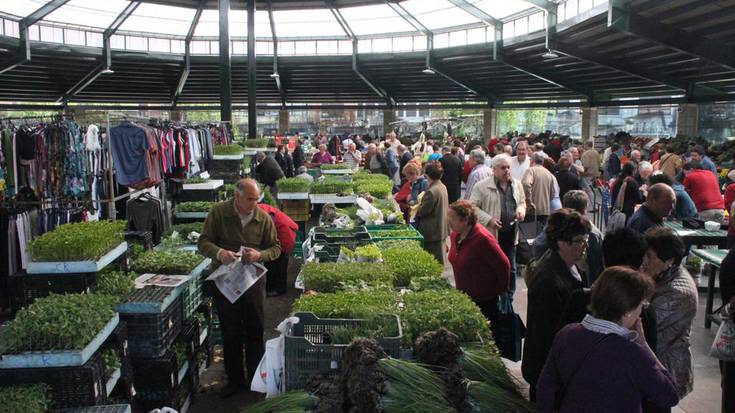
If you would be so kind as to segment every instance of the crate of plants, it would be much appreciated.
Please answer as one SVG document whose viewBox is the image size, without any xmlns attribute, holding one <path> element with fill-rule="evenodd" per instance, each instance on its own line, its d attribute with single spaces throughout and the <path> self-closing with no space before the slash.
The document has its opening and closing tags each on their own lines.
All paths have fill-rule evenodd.
<svg viewBox="0 0 735 413">
<path fill-rule="evenodd" d="M 208 213 L 215 203 L 211 201 L 191 201 L 187 202 L 177 203 L 174 214 L 176 218 L 183 218 L 204 219 L 207 217 Z"/>
<path fill-rule="evenodd" d="M 302 178 L 281 178 L 276 183 L 278 190 L 278 200 L 308 200 L 308 194 L 311 183 L 309 180 Z"/>
<path fill-rule="evenodd" d="M 383 262 L 396 274 L 396 287 L 407 287 L 413 278 L 420 277 L 442 277 L 443 267 L 436 259 L 433 255 L 422 248 L 418 241 L 412 240 L 384 240 L 376 243 L 382 252 Z"/>
<path fill-rule="evenodd" d="M 324 177 L 326 178 L 314 182 L 311 187 L 309 198 L 312 203 L 354 203 L 355 199 L 351 181 L 337 177 Z"/>
<path fill-rule="evenodd" d="M 321 173 L 325 175 L 335 175 L 352 174 L 354 171 L 351 166 L 347 163 L 337 163 L 333 164 L 321 164 L 320 167 Z"/>
<path fill-rule="evenodd" d="M 224 181 L 220 179 L 213 179 L 197 177 L 192 177 L 185 180 L 182 187 L 184 191 L 213 191 L 218 189 L 224 185 Z"/>
<path fill-rule="evenodd" d="M 136 399 L 153 401 L 173 398 L 176 391 L 184 381 L 189 370 L 189 360 L 187 346 L 183 343 L 175 343 L 163 356 L 154 358 L 138 357 L 132 357 L 133 381 L 136 391 Z"/>
<path fill-rule="evenodd" d="M 376 286 L 393 287 L 395 280 L 395 275 L 389 268 L 382 263 L 369 263 L 347 262 L 340 263 L 322 262 L 307 262 L 302 268 L 301 273 L 303 276 L 304 286 L 306 290 L 310 290 L 322 292 L 333 292 L 347 287 L 358 286 Z"/>
<path fill-rule="evenodd" d="M 338 228 L 318 227 L 314 227 L 311 234 L 311 239 L 316 242 L 339 243 L 345 243 L 365 240 L 366 241 L 370 240 L 370 236 L 367 230 L 363 225 L 351 228 Z"/>
<path fill-rule="evenodd" d="M 9 295 L 10 307 L 13 312 L 17 312 L 22 308 L 32 304 L 36 300 L 52 294 L 82 293 L 91 291 L 95 289 L 98 277 L 96 273 L 43 274 L 26 274 L 21 272 L 8 276 L 7 281 Z"/>
<path fill-rule="evenodd" d="M 396 358 L 400 356 L 400 346 L 403 335 L 401 321 L 397 315 L 375 314 L 364 318 L 354 319 L 320 318 L 313 313 L 303 312 L 298 312 L 292 315 L 298 317 L 299 322 L 290 326 L 285 335 L 284 344 L 285 366 L 285 386 L 287 390 L 302 388 L 310 377 L 316 374 L 330 374 L 338 371 L 343 351 L 355 337 L 373 338 L 378 341 L 387 354 Z"/>
<path fill-rule="evenodd" d="M 241 160 L 243 157 L 243 147 L 237 144 L 232 144 L 228 145 L 214 145 L 214 151 L 213 160 L 217 161 L 220 160 Z"/>
<path fill-rule="evenodd" d="M 423 246 L 424 239 L 421 233 L 412 226 L 407 224 L 383 224 L 381 225 L 367 225 L 366 228 L 372 240 L 376 242 L 384 240 L 413 240 L 419 242 Z"/>
<path fill-rule="evenodd" d="M 163 355 L 175 340 L 181 330 L 182 324 L 182 300 L 179 296 L 159 313 L 121 313 L 120 317 L 126 323 L 128 331 L 129 354 L 133 357 L 159 357 Z M 171 288 L 159 287 L 145 287 L 146 292 L 132 295 L 131 300 L 141 300 L 145 304 L 152 306 L 156 303 L 160 303 L 171 296 Z M 141 294 L 146 294 L 145 298 Z"/>
<path fill-rule="evenodd" d="M 246 139 L 243 141 L 243 145 L 245 148 L 245 155 L 255 155 L 259 151 L 264 152 L 268 151 L 268 147 L 269 139 L 265 138 L 259 138 L 255 139 Z"/>
<path fill-rule="evenodd" d="M 30 274 L 74 273 L 96 272 L 113 262 L 127 251 L 127 244 L 124 240 L 125 221 L 93 221 L 87 222 L 64 224 L 38 237 L 31 242 L 30 249 L 31 260 L 28 264 L 26 271 Z"/>
<path fill-rule="evenodd" d="M 385 181 L 368 181 L 362 180 L 354 182 L 354 192 L 359 195 L 368 194 L 372 197 L 382 199 L 387 197 L 392 194 L 393 187 L 394 185 L 392 181 L 386 179 Z"/>
<path fill-rule="evenodd" d="M 117 298 L 111 296 L 91 293 L 83 294 L 50 295 L 37 301 L 17 313 L 15 319 L 0 331 L 0 369 L 14 369 L 79 366 L 84 365 L 108 338 L 118 324 L 120 316 L 112 310 Z"/>
<path fill-rule="evenodd" d="M 190 318 L 195 312 L 202 302 L 203 295 L 202 290 L 202 284 L 203 280 L 200 272 L 200 275 L 191 278 L 182 294 L 182 301 L 183 319 L 186 320 Z"/>
</svg>

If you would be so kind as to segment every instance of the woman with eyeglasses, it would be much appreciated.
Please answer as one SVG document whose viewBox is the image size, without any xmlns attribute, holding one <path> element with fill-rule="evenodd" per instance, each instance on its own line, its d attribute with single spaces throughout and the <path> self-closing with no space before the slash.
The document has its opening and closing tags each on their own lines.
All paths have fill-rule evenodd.
<svg viewBox="0 0 735 413">
<path fill-rule="evenodd" d="M 697 287 L 688 271 L 680 265 L 686 253 L 685 246 L 681 238 L 667 227 L 650 228 L 644 235 L 648 247 L 640 269 L 654 281 L 655 287 L 650 306 L 656 311 L 657 329 L 657 354 L 662 363 L 675 377 L 680 399 L 692 391 L 693 383 L 692 358 L 690 348 L 690 334 L 694 319 L 697 313 L 698 299 Z"/>
<path fill-rule="evenodd" d="M 540 412 L 642 412 L 643 401 L 667 408 L 676 405 L 679 399 L 675 381 L 672 375 L 655 356 L 645 340 L 640 317 L 646 299 L 653 293 L 654 284 L 650 277 L 628 267 L 616 266 L 605 270 L 592 287 L 590 311 L 580 323 L 570 324 L 561 329 L 554 339 L 552 347 L 538 382 L 537 405 Z"/>
<path fill-rule="evenodd" d="M 585 216 L 576 211 L 565 208 L 550 214 L 545 231 L 549 252 L 542 257 L 536 266 L 527 270 L 526 277 L 528 288 L 527 328 L 526 339 L 523 351 L 522 368 L 523 376 L 530 385 L 530 399 L 535 401 L 535 387 L 553 341 L 554 337 L 560 328 L 561 316 L 569 298 L 574 291 L 581 289 L 585 286 L 585 277 L 575 264 L 585 253 L 592 226 Z"/>
</svg>

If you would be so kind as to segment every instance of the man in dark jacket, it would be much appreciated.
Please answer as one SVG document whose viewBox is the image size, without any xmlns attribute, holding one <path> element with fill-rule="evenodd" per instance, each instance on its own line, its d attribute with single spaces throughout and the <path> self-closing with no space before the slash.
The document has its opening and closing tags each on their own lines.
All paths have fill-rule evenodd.
<svg viewBox="0 0 735 413">
<path fill-rule="evenodd" d="M 413 155 L 410 150 L 407 149 L 406 146 L 401 144 L 397 148 L 397 153 L 399 157 L 399 173 L 401 177 L 401 183 L 404 179 L 403 173 L 403 169 L 407 163 L 413 159 Z"/>
<path fill-rule="evenodd" d="M 442 156 L 439 160 L 444 170 L 441 180 L 447 188 L 448 199 L 449 205 L 459 199 L 461 190 L 461 182 L 463 170 L 463 163 L 455 156 L 451 154 L 451 149 L 447 146 L 442 147 Z"/>
<path fill-rule="evenodd" d="M 269 187 L 274 197 L 277 191 L 276 184 L 277 180 L 284 177 L 284 174 L 277 162 L 273 157 L 267 156 L 262 152 L 258 152 L 256 155 L 257 166 L 255 168 L 256 177 L 259 182 Z"/>
<path fill-rule="evenodd" d="M 304 165 L 305 159 L 305 155 L 303 150 L 301 147 L 301 139 L 297 136 L 295 140 L 295 148 L 292 155 L 293 163 L 294 170 L 298 170 L 302 166 Z"/>
</svg>

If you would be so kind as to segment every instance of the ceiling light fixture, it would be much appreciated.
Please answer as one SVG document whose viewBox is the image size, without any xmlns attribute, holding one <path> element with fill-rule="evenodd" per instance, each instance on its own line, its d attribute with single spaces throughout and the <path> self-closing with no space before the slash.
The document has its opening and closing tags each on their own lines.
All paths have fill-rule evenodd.
<svg viewBox="0 0 735 413">
<path fill-rule="evenodd" d="M 275 78 L 280 78 L 280 76 L 278 72 L 275 72 L 270 75 L 270 78 L 277 79 Z"/>
<path fill-rule="evenodd" d="M 554 59 L 559 58 L 559 55 L 550 49 L 546 49 L 548 50 L 546 52 L 542 54 L 542 58 L 545 59 Z"/>
<path fill-rule="evenodd" d="M 115 73 L 114 70 L 109 67 L 105 67 L 101 72 L 101 74 L 111 74 Z"/>
<path fill-rule="evenodd" d="M 429 75 L 433 75 L 437 73 L 429 67 L 428 67 L 423 70 L 422 69 L 422 73 Z"/>
</svg>

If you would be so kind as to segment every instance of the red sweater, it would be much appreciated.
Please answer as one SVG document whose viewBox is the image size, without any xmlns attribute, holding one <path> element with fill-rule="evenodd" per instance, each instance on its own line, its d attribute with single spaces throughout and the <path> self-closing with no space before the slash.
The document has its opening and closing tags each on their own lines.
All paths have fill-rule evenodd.
<svg viewBox="0 0 735 413">
<path fill-rule="evenodd" d="M 287 215 L 277 208 L 267 204 L 258 204 L 258 207 L 269 215 L 273 220 L 276 227 L 277 235 L 281 248 L 283 254 L 291 254 L 295 247 L 296 232 L 298 231 L 298 225 Z"/>
<path fill-rule="evenodd" d="M 720 192 L 718 179 L 710 170 L 696 169 L 688 173 L 684 180 L 684 185 L 686 190 L 692 199 L 698 211 L 717 209 L 724 210 L 725 206 L 724 201 Z"/>
<path fill-rule="evenodd" d="M 476 224 L 464 241 L 458 246 L 457 239 L 459 233 L 452 231 L 451 236 L 451 246 L 448 257 L 453 269 L 457 289 L 466 293 L 476 302 L 481 302 L 493 300 L 508 289 L 510 278 L 510 262 L 500 247 L 496 239 L 481 224 Z"/>
</svg>

